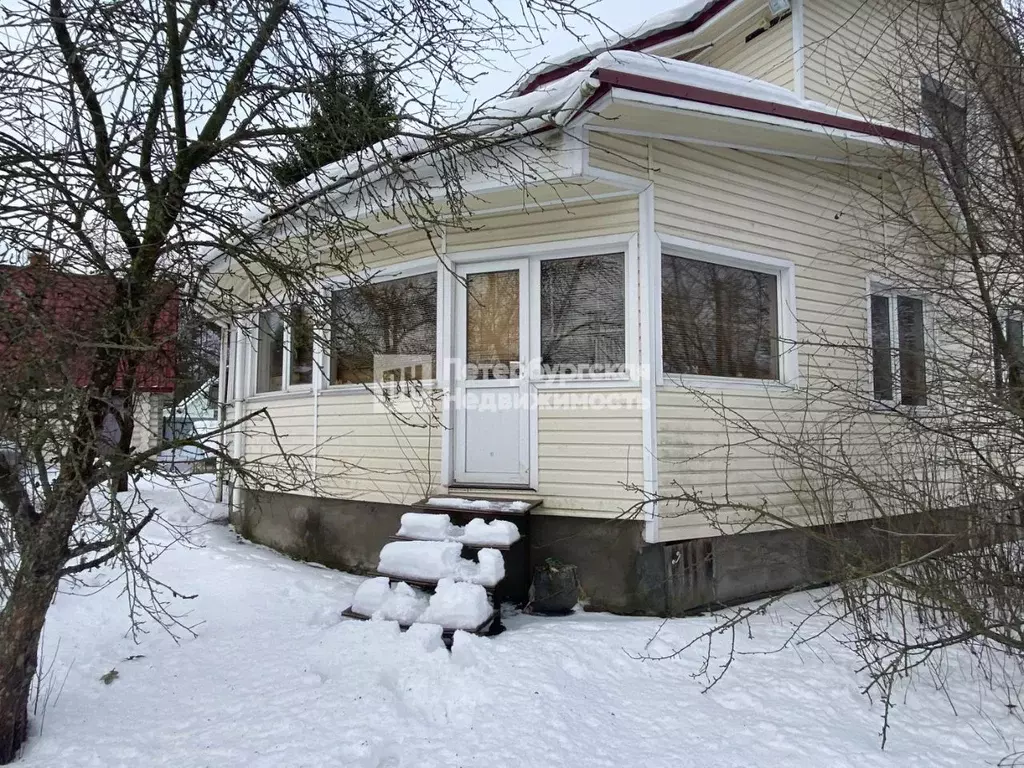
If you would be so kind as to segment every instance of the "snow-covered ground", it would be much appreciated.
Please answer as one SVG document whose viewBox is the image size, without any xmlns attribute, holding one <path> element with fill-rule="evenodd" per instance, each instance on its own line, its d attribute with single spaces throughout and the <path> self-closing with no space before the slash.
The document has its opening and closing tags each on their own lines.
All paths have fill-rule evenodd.
<svg viewBox="0 0 1024 768">
<path fill-rule="evenodd" d="M 662 621 L 580 613 L 564 618 L 510 617 L 506 634 L 489 639 L 459 634 L 450 654 L 427 632 L 400 633 L 393 624 L 341 619 L 361 578 L 295 562 L 237 538 L 226 526 L 214 524 L 193 536 L 196 547 L 173 545 L 156 563 L 157 574 L 180 592 L 198 595 L 173 606 L 199 635 L 176 642 L 155 626 L 136 644 L 129 638 L 126 612 L 116 584 L 90 595 L 61 594 L 52 608 L 45 633 L 43 689 L 50 698 L 23 759 L 24 768 L 147 766 L 242 768 L 319 766 L 418 768 L 437 766 L 698 766 L 702 768 L 753 766 L 990 766 L 1015 749 L 1014 735 L 1024 732 L 1013 712 L 954 656 L 947 677 L 957 709 L 924 678 L 911 685 L 894 713 L 887 749 L 880 750 L 881 709 L 860 694 L 855 657 L 829 638 L 768 655 L 755 652 L 777 649 L 810 604 L 811 596 L 799 596 L 756 622 L 732 670 L 708 693 L 698 673 L 703 651 L 696 648 L 671 661 L 638 661 L 635 654 L 669 652 L 712 624 L 709 617 Z M 177 504 L 167 489 L 154 488 L 148 495 L 164 508 Z M 119 676 L 107 685 L 100 678 L 115 668 Z"/>
</svg>

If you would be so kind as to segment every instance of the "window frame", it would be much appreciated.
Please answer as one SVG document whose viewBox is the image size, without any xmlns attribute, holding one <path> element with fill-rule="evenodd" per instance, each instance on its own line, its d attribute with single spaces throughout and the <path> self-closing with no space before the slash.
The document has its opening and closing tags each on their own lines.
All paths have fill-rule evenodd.
<svg viewBox="0 0 1024 768">
<path fill-rule="evenodd" d="M 651 279 L 655 286 L 656 303 L 652 318 L 655 334 L 656 385 L 666 384 L 708 391 L 735 389 L 789 389 L 800 386 L 796 301 L 795 266 L 792 261 L 667 235 L 660 235 L 660 248 L 657 253 Z M 665 371 L 663 314 L 662 259 L 666 255 L 776 276 L 776 305 L 778 347 L 777 378 L 767 379 L 671 373 Z"/>
<path fill-rule="evenodd" d="M 934 404 L 931 394 L 933 383 L 933 367 L 930 361 L 935 352 L 934 327 L 934 314 L 931 294 L 922 290 L 901 288 L 898 284 L 870 275 L 867 279 L 867 290 L 865 299 L 866 323 L 866 349 L 868 353 L 867 373 L 865 385 L 867 397 L 873 406 L 886 410 L 900 409 L 905 410 L 923 410 L 933 408 Z M 902 404 L 902 374 L 900 360 L 898 300 L 900 296 L 922 301 L 922 321 L 924 342 L 925 405 Z M 877 399 L 874 392 L 873 329 L 871 302 L 874 296 L 886 297 L 889 301 L 890 357 L 893 399 L 881 400 Z"/>
<path fill-rule="evenodd" d="M 1007 378 L 1008 370 L 995 347 L 995 338 L 990 339 L 992 350 L 992 372 L 994 385 L 997 392 L 1006 391 L 1008 382 Z M 1024 327 L 1024 304 L 1010 304 L 999 308 L 997 315 L 1003 333 L 1008 336 L 1008 325 L 1010 321 L 1020 322 Z"/>
<path fill-rule="evenodd" d="M 312 392 L 318 377 L 317 335 L 314 330 L 313 355 L 313 374 L 311 383 L 297 384 L 290 384 L 292 363 L 292 324 L 289 319 L 294 308 L 298 306 L 308 309 L 302 301 L 282 299 L 280 303 L 268 304 L 253 313 L 249 326 L 251 336 L 249 362 L 249 371 L 247 377 L 249 390 L 247 399 L 263 399 Z M 282 353 L 282 384 L 280 389 L 257 392 L 259 371 L 260 315 L 265 312 L 276 312 L 282 315 L 284 319 Z"/>
<path fill-rule="evenodd" d="M 441 356 L 444 320 L 442 316 L 442 283 L 445 266 L 437 256 L 431 256 L 373 269 L 365 269 L 354 275 L 339 275 L 326 278 L 322 285 L 324 302 L 332 302 L 332 292 L 352 287 L 355 282 L 361 285 L 384 283 L 405 278 L 420 276 L 432 273 L 436 275 L 435 365 L 433 378 L 421 380 L 420 386 L 426 389 L 437 388 L 440 378 L 438 369 L 443 363 Z M 332 384 L 331 377 L 332 330 L 329 326 L 323 336 L 327 344 L 319 343 L 315 357 L 315 377 L 322 394 L 341 395 L 367 392 L 369 387 L 380 382 Z"/>
<path fill-rule="evenodd" d="M 631 259 L 631 249 L 635 251 L 635 244 L 631 241 L 604 248 L 591 246 L 581 249 L 574 249 L 533 254 L 529 256 L 529 281 L 528 292 L 530 332 L 528 341 L 527 360 L 537 369 L 530 372 L 530 382 L 541 387 L 562 387 L 570 388 L 574 385 L 602 382 L 617 383 L 629 383 L 638 380 L 636 373 L 637 350 L 636 330 L 631 324 L 631 319 L 635 313 L 635 304 L 629 287 L 636 268 L 635 257 Z M 542 339 L 541 323 L 542 317 L 541 297 L 542 285 L 541 273 L 543 262 L 605 256 L 615 256 L 623 258 L 623 283 L 624 297 L 623 310 L 624 356 L 622 372 L 588 373 L 578 376 L 569 376 L 557 373 L 542 374 Z"/>
</svg>

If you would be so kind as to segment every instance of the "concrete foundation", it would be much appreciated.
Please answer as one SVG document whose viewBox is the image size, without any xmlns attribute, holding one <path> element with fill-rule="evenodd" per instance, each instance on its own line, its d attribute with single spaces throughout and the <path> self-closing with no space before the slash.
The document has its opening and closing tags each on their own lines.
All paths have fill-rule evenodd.
<svg viewBox="0 0 1024 768">
<path fill-rule="evenodd" d="M 550 558 L 577 566 L 582 596 L 590 609 L 625 614 L 673 616 L 829 580 L 829 568 L 824 548 L 813 546 L 813 539 L 797 531 L 777 531 L 652 544 L 643 543 L 641 522 L 534 515 L 530 519 L 530 560 L 535 566 Z M 232 522 L 241 535 L 297 558 L 356 573 L 370 573 L 375 569 L 380 549 L 399 528 L 401 515 L 411 508 L 401 505 L 318 498 L 276 493 L 244 494 L 242 507 L 233 511 Z M 877 537 L 877 530 L 865 523 L 844 526 L 832 532 L 845 537 Z"/>
</svg>

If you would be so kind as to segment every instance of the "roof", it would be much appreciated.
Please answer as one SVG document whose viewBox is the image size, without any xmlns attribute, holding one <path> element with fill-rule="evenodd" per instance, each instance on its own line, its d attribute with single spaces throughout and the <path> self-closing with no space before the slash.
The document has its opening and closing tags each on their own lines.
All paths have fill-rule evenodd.
<svg viewBox="0 0 1024 768">
<path fill-rule="evenodd" d="M 546 59 L 526 73 L 513 88 L 513 93 L 519 96 L 571 73 L 602 52 L 618 50 L 640 52 L 694 32 L 741 0 L 691 0 L 678 7 L 653 16 L 633 26 L 623 33 L 584 42 L 580 45 L 552 58 Z"/>
<path fill-rule="evenodd" d="M 61 273 L 44 266 L 15 267 L 0 266 L 0 367 L 5 386 L 88 386 L 99 339 L 99 317 L 111 306 L 115 283 L 104 275 Z M 168 285 L 168 296 L 155 319 L 149 342 L 159 348 L 145 354 L 136 371 L 136 390 L 148 392 L 173 392 L 175 377 L 175 339 L 178 323 L 178 300 L 172 287 Z M 124 361 L 114 388 L 123 386 Z"/>
</svg>

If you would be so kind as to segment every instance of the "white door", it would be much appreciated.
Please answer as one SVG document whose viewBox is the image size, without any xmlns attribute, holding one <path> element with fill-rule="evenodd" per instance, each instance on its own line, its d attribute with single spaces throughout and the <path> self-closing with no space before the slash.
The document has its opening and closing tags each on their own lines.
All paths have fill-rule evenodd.
<svg viewBox="0 0 1024 768">
<path fill-rule="evenodd" d="M 456 320 L 455 336 L 453 462 L 454 484 L 497 487 L 508 486 L 527 487 L 530 481 L 530 412 L 528 396 L 526 348 L 529 337 L 529 314 L 527 310 L 528 264 L 527 260 L 507 260 L 458 267 L 455 297 Z"/>
</svg>

